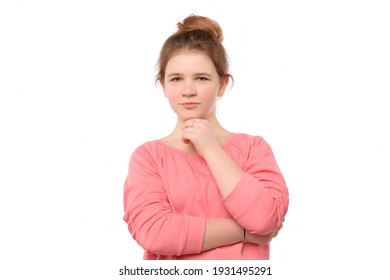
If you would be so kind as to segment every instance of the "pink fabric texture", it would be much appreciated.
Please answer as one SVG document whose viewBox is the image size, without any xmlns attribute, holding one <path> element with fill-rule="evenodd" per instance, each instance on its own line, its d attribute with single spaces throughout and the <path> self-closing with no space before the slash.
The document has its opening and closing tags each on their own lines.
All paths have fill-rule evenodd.
<svg viewBox="0 0 390 280">
<path fill-rule="evenodd" d="M 265 234 L 277 228 L 281 223 L 287 211 L 289 202 L 288 191 L 283 177 L 276 162 L 271 148 L 261 136 L 253 136 L 241 133 L 232 133 L 222 146 L 225 150 L 245 172 L 243 176 L 231 193 L 223 200 L 212 175 L 204 159 L 199 155 L 186 152 L 170 146 L 158 140 L 145 143 L 135 150 L 130 161 L 128 174 L 124 186 L 124 219 L 132 236 L 145 251 L 143 259 L 212 259 L 216 260 L 231 259 L 269 259 L 269 245 L 258 245 L 240 242 L 235 244 L 201 252 L 201 248 L 205 229 L 205 222 L 207 218 L 232 218 L 251 233 Z"/>
</svg>

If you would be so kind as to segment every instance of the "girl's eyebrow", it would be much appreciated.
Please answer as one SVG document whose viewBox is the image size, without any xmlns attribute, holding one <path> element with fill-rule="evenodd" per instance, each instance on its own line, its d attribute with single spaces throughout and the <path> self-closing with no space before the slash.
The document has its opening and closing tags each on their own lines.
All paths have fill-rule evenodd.
<svg viewBox="0 0 390 280">
<path fill-rule="evenodd" d="M 167 77 L 174 76 L 178 76 L 181 74 L 179 73 L 170 73 L 172 74 L 168 74 Z"/>
<path fill-rule="evenodd" d="M 212 75 L 206 72 L 198 72 L 200 73 L 195 73 L 194 76 L 212 76 Z M 171 73 L 166 76 L 168 77 L 175 76 L 179 76 L 183 74 L 180 73 Z"/>
<path fill-rule="evenodd" d="M 196 76 L 213 76 L 211 74 L 204 72 L 200 72 L 202 73 L 195 73 Z"/>
</svg>

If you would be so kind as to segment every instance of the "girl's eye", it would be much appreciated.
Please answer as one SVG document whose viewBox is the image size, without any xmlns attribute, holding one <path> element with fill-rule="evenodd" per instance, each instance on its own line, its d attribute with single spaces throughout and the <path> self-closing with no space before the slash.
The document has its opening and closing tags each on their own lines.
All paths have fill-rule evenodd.
<svg viewBox="0 0 390 280">
<path fill-rule="evenodd" d="M 201 81 L 204 81 L 209 80 L 205 77 L 198 77 L 197 79 Z"/>
<path fill-rule="evenodd" d="M 173 77 L 171 80 L 171 81 L 176 82 L 181 80 L 181 78 L 179 77 Z"/>
</svg>

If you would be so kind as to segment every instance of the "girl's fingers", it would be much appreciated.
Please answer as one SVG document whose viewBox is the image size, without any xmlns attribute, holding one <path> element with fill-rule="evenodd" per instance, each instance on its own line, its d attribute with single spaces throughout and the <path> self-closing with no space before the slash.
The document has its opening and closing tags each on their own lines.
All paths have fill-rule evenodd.
<svg viewBox="0 0 390 280">
<path fill-rule="evenodd" d="M 196 125 L 196 123 L 201 123 L 205 121 L 201 119 L 191 119 L 186 121 L 183 124 L 183 129 L 186 128 L 191 127 L 195 127 Z"/>
</svg>

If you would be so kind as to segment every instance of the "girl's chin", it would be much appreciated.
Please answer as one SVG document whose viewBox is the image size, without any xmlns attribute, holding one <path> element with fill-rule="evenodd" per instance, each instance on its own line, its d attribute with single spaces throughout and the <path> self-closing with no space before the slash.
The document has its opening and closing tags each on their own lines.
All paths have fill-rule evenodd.
<svg viewBox="0 0 390 280">
<path fill-rule="evenodd" d="M 194 111 L 180 112 L 177 111 L 175 112 L 179 120 L 185 121 L 191 119 L 212 119 L 213 117 L 213 112 L 206 113 L 196 112 Z"/>
<path fill-rule="evenodd" d="M 195 115 L 187 116 L 189 115 L 183 116 L 179 116 L 178 114 L 178 119 L 179 119 L 184 122 L 191 119 L 208 119 L 207 116 L 199 115 Z"/>
<path fill-rule="evenodd" d="M 177 114 L 178 118 L 185 121 L 185 120 L 194 119 L 205 119 L 206 117 L 204 115 L 200 114 Z"/>
</svg>

